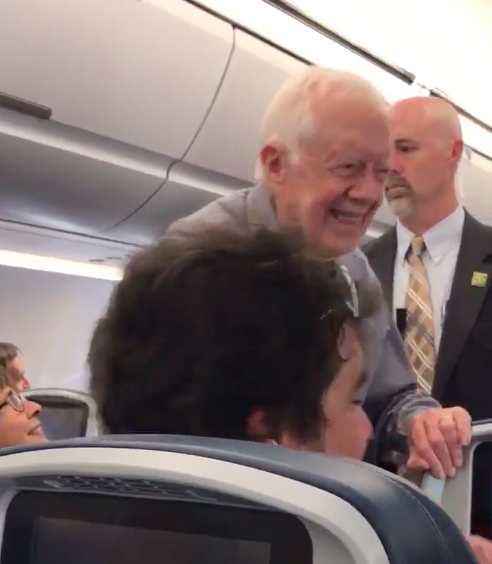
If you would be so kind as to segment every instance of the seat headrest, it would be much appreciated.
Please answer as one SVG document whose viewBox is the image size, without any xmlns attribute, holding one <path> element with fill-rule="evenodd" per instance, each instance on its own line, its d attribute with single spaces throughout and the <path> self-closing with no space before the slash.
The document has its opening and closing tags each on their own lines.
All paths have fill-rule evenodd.
<svg viewBox="0 0 492 564">
<path fill-rule="evenodd" d="M 377 534 L 390 562 L 394 564 L 469 564 L 477 562 L 468 544 L 448 515 L 429 498 L 411 484 L 393 475 L 361 462 L 296 451 L 280 447 L 249 442 L 175 436 L 106 436 L 90 440 L 63 441 L 41 446 L 36 449 L 92 447 L 110 449 L 130 449 L 176 453 L 226 462 L 258 470 L 299 482 L 329 493 L 346 502 L 362 515 Z M 16 449 L 5 449 L 7 455 Z"/>
</svg>

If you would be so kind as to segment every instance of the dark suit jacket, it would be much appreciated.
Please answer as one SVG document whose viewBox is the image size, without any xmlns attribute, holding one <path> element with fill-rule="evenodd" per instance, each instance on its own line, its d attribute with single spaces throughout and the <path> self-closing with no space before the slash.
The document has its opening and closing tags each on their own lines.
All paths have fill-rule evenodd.
<svg viewBox="0 0 492 564">
<path fill-rule="evenodd" d="M 474 421 L 492 418 L 492 292 L 490 288 L 492 281 L 492 228 L 482 224 L 466 212 L 461 243 L 455 273 L 447 306 L 438 356 L 432 395 L 444 406 L 461 406 L 468 410 Z M 397 246 L 396 228 L 392 228 L 381 237 L 367 244 L 362 248 L 381 283 L 386 299 L 393 310 L 393 277 Z M 491 448 L 485 446 L 481 453 L 477 451 L 474 493 L 474 520 L 486 518 L 488 523 L 492 523 L 492 466 Z M 471 281 L 474 272 L 487 273 L 489 277 L 486 287 L 472 286 Z"/>
</svg>

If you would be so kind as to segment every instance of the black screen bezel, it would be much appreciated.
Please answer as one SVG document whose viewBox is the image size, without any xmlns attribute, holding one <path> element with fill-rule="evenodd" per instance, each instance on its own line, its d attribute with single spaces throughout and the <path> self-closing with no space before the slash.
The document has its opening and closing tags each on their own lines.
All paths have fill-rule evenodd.
<svg viewBox="0 0 492 564">
<path fill-rule="evenodd" d="M 1 564 L 26 564 L 31 562 L 37 522 L 42 518 L 48 518 L 88 522 L 211 536 L 266 543 L 270 545 L 270 564 L 313 564 L 313 549 L 310 535 L 302 522 L 295 516 L 279 512 L 188 502 L 130 498 L 90 494 L 26 491 L 18 494 L 7 509 L 1 555 Z"/>
</svg>

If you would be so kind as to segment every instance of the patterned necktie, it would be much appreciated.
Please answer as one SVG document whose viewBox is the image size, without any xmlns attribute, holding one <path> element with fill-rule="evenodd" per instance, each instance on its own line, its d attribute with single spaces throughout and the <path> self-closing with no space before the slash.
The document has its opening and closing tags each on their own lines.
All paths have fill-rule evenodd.
<svg viewBox="0 0 492 564">
<path fill-rule="evenodd" d="M 422 261 L 422 255 L 425 250 L 425 243 L 421 237 L 413 237 L 407 258 L 410 270 L 405 302 L 405 306 L 407 314 L 405 342 L 407 353 L 411 361 L 412 366 L 417 378 L 418 387 L 423 393 L 431 394 L 434 376 L 435 360 L 433 315 L 429 280 L 425 266 Z"/>
</svg>

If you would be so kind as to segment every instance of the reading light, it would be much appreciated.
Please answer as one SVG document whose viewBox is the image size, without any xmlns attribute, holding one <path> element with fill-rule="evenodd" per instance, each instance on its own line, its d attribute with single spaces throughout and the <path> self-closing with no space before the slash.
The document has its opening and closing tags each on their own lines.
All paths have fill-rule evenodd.
<svg viewBox="0 0 492 564">
<path fill-rule="evenodd" d="M 409 85 L 386 71 L 294 18 L 278 9 L 261 0 L 242 0 L 237 1 L 227 0 L 198 0 L 199 4 L 257 34 L 276 45 L 316 65 L 325 67 L 338 68 L 356 73 L 364 77 L 374 84 L 391 104 L 409 96 Z M 146 0 L 159 6 L 162 0 Z"/>
<path fill-rule="evenodd" d="M 0 265 L 49 272 L 106 280 L 117 281 L 121 279 L 123 274 L 122 269 L 112 266 L 84 263 L 43 256 L 0 250 Z"/>
</svg>

